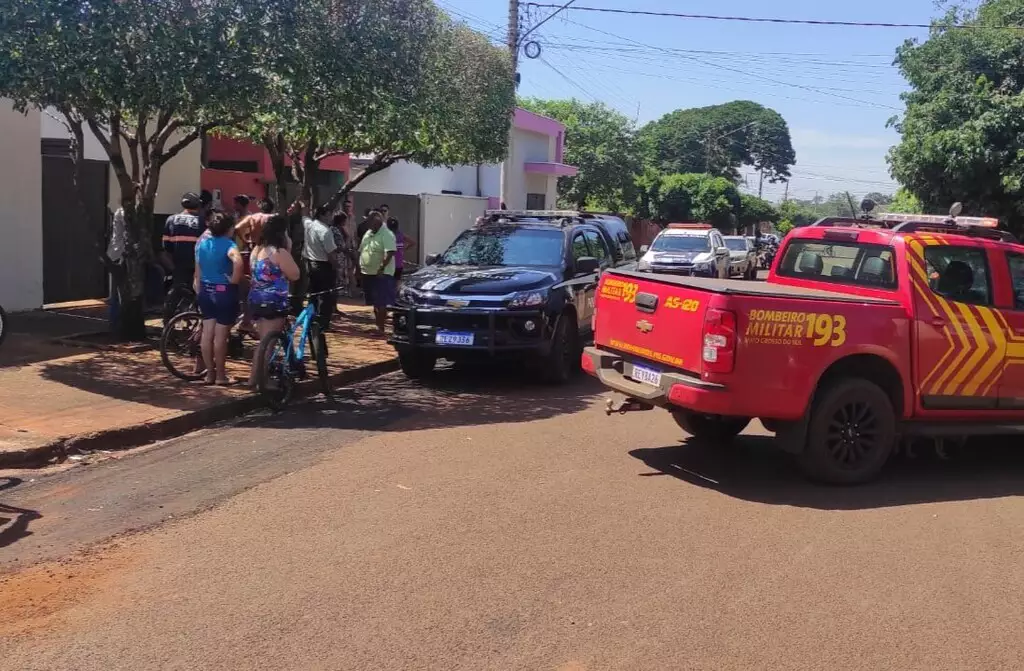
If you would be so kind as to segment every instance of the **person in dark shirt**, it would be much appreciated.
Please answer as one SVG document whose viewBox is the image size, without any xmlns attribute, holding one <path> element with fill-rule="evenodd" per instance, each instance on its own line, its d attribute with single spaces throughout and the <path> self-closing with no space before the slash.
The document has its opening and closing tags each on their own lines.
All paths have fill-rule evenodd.
<svg viewBox="0 0 1024 671">
<path fill-rule="evenodd" d="M 195 268 L 195 246 L 205 229 L 204 219 L 201 214 L 203 205 L 198 195 L 190 192 L 183 195 L 182 202 L 183 211 L 168 218 L 164 227 L 163 246 L 165 262 L 170 268 L 175 285 L 192 285 Z"/>
</svg>

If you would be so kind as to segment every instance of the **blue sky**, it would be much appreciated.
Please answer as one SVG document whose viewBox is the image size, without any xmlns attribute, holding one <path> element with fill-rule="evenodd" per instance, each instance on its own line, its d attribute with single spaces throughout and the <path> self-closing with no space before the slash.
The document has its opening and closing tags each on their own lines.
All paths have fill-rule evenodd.
<svg viewBox="0 0 1024 671">
<path fill-rule="evenodd" d="M 789 197 L 809 198 L 847 189 L 856 196 L 872 191 L 891 192 L 896 188 L 889 177 L 884 154 L 899 137 L 885 122 L 903 110 L 899 95 L 907 86 L 892 64 L 894 49 L 906 39 L 927 37 L 923 29 L 805 26 L 614 15 L 569 10 L 530 36 L 541 45 L 540 59 L 522 58 L 520 95 L 603 101 L 642 124 L 678 108 L 700 107 L 740 99 L 752 100 L 779 111 L 789 124 L 797 157 Z M 856 3 L 791 0 L 772 4 L 750 0 L 576 0 L 581 6 L 736 16 L 926 24 L 936 13 L 934 0 L 862 0 Z M 508 12 L 508 0 L 436 0 L 453 17 L 503 42 Z M 552 10 L 531 8 L 522 0 L 525 25 L 531 26 Z M 774 200 L 782 199 L 783 187 L 765 184 L 765 197 Z M 757 193 L 757 180 L 751 177 L 745 190 Z"/>
</svg>

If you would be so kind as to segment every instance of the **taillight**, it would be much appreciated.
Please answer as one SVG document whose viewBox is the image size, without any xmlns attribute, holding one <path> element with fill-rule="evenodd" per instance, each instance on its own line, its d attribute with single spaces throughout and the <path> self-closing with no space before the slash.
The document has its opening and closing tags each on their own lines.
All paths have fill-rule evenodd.
<svg viewBox="0 0 1024 671">
<path fill-rule="evenodd" d="M 735 360 L 735 353 L 737 338 L 737 320 L 734 312 L 709 308 L 705 314 L 703 337 L 702 357 L 705 372 L 720 373 L 729 373 L 733 371 Z"/>
</svg>

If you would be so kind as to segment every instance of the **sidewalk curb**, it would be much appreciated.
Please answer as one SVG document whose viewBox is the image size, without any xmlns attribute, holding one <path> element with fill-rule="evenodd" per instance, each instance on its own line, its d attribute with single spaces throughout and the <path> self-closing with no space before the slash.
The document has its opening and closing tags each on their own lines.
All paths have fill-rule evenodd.
<svg viewBox="0 0 1024 671">
<path fill-rule="evenodd" d="M 0 468 L 36 468 L 48 465 L 53 458 L 63 461 L 72 454 L 97 450 L 121 451 L 180 436 L 221 421 L 231 419 L 265 407 L 265 403 L 257 394 L 248 394 L 215 405 L 163 420 L 56 439 L 41 445 L 0 453 Z M 335 388 L 365 381 L 399 370 L 398 358 L 391 359 L 346 370 L 331 376 L 331 386 Z M 318 381 L 308 380 L 299 385 L 297 398 L 307 398 L 318 394 Z"/>
</svg>

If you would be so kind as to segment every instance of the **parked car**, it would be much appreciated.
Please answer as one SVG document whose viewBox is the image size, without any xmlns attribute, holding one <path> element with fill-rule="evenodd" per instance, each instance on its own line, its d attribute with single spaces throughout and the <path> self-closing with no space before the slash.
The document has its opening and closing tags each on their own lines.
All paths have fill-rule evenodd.
<svg viewBox="0 0 1024 671">
<path fill-rule="evenodd" d="M 708 224 L 690 223 L 674 223 L 669 225 L 659 233 L 649 247 L 645 246 L 641 248 L 642 256 L 638 264 L 638 270 L 678 275 L 729 278 L 730 253 L 720 232 Z"/>
<path fill-rule="evenodd" d="M 411 379 L 429 375 L 440 358 L 458 363 L 501 358 L 517 360 L 535 366 L 544 377 L 553 382 L 564 382 L 578 369 L 582 345 L 591 338 L 594 298 L 599 272 L 615 267 L 632 268 L 626 254 L 616 243 L 619 231 L 614 232 L 614 222 L 577 212 L 545 211 L 490 211 L 483 222 L 461 234 L 442 255 L 428 257 L 426 266 L 405 277 L 392 312 L 393 332 L 389 340 L 398 353 L 402 369 Z"/>
<path fill-rule="evenodd" d="M 900 439 L 932 437 L 941 452 L 943 440 L 1024 431 L 1024 299 L 1015 288 L 1024 285 L 1024 247 L 989 218 L 972 220 L 909 215 L 891 229 L 886 222 L 827 223 L 795 229 L 786 237 L 766 283 L 740 283 L 611 269 L 602 276 L 597 299 L 595 345 L 585 349 L 582 366 L 628 403 L 624 408 L 660 406 L 669 410 L 681 428 L 698 439 L 723 442 L 739 434 L 756 416 L 812 479 L 848 485 L 868 481 L 880 473 Z"/>
<path fill-rule="evenodd" d="M 724 240 L 730 252 L 730 276 L 739 275 L 742 279 L 752 280 L 756 279 L 758 265 L 754 242 L 751 238 L 740 236 L 725 236 Z"/>
</svg>

